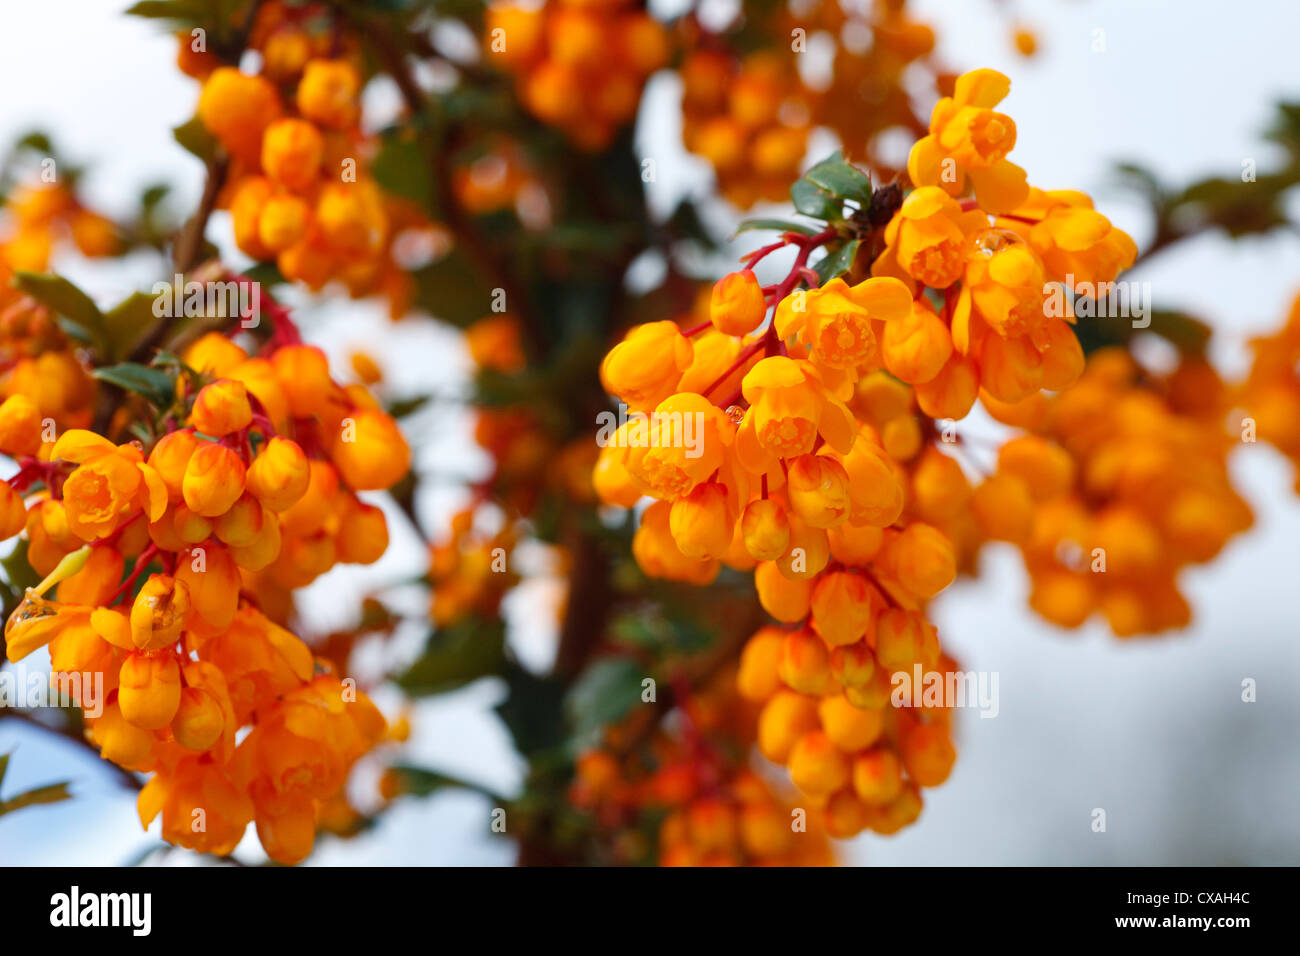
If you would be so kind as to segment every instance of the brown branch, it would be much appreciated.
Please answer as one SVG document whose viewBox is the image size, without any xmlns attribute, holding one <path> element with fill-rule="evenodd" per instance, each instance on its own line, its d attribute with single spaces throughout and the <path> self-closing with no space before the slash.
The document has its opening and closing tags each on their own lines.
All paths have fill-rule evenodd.
<svg viewBox="0 0 1300 956">
<path fill-rule="evenodd" d="M 104 761 L 124 785 L 133 790 L 140 790 L 143 784 L 136 774 L 129 770 L 103 758 L 98 748 L 73 728 L 63 729 L 49 725 L 20 709 L 7 708 L 0 711 L 0 720 L 7 718 L 18 720 L 71 743 L 92 754 L 97 758 Z"/>
</svg>

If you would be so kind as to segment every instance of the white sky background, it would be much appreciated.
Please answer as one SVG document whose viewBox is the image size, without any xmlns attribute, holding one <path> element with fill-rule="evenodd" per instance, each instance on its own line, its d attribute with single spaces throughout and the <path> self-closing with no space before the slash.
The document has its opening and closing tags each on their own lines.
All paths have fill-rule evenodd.
<svg viewBox="0 0 1300 956">
<path fill-rule="evenodd" d="M 987 721 L 971 710 L 959 716 L 959 760 L 950 782 L 929 792 L 922 822 L 893 838 L 863 837 L 847 846 L 846 860 L 871 864 L 1004 863 L 1300 863 L 1300 762 L 1295 567 L 1300 516 L 1288 464 L 1261 445 L 1238 451 L 1233 470 L 1256 511 L 1258 525 L 1209 567 L 1185 576 L 1196 623 L 1181 636 L 1121 644 L 1097 626 L 1072 634 L 1052 629 L 1027 612 L 1024 573 L 1011 550 L 991 548 L 980 581 L 958 585 L 934 606 L 941 633 L 967 669 L 999 673 L 1000 715 Z M 1266 171 L 1274 155 L 1258 137 L 1280 96 L 1300 97 L 1294 42 L 1300 31 L 1300 5 L 1282 0 L 1225 5 L 1215 0 L 1038 0 L 1009 5 L 974 0 L 913 0 L 912 11 L 936 25 L 946 62 L 955 67 L 991 66 L 1009 73 L 1014 85 L 1004 107 L 1018 122 L 1019 140 L 1012 158 L 1041 186 L 1083 188 L 1142 245 L 1148 232 L 1140 209 L 1112 190 L 1111 160 L 1136 158 L 1177 182 L 1209 174 L 1234 176 L 1248 157 Z M 0 142 L 38 126 L 50 132 L 65 156 L 90 164 L 89 197 L 112 211 L 128 210 L 142 187 L 159 179 L 173 182 L 177 210 L 194 206 L 202 171 L 171 139 L 170 128 L 192 115 L 197 86 L 174 69 L 174 41 L 152 24 L 119 15 L 127 2 L 48 0 L 40 4 L 6 4 L 0 16 Z M 155 839 L 139 831 L 133 804 L 92 756 L 0 722 L 0 753 L 17 745 L 5 792 L 71 777 L 76 800 L 0 819 L 0 863 L 120 863 Z M 1211 236 L 1164 255 L 1136 278 L 1151 282 L 1158 306 L 1185 308 L 1213 322 L 1219 335 L 1215 357 L 1229 370 L 1242 368 L 1244 338 L 1277 326 L 1300 283 L 1300 240 L 1293 236 L 1230 243 Z M 509 843 L 489 837 L 487 801 L 462 793 L 399 805 L 376 832 L 346 843 L 324 842 L 312 862 L 502 864 L 513 857 Z M 380 342 L 393 394 L 457 387 L 468 366 L 455 336 L 422 320 L 394 328 L 369 305 L 343 302 L 299 313 L 304 332 L 341 362 L 352 347 Z M 500 692 L 487 682 L 420 705 L 408 760 L 512 790 L 522 769 L 489 709 Z M 332 573 L 304 602 L 308 622 L 324 628 L 345 620 L 363 591 L 422 560 L 414 540 L 393 517 L 394 552 L 372 569 Z M 659 82 L 641 129 L 641 150 L 657 159 L 656 207 L 708 183 L 701 163 L 682 154 L 673 125 L 654 105 L 673 95 L 672 83 Z M 58 266 L 107 300 L 158 278 L 149 260 L 107 271 L 73 259 Z M 430 470 L 475 468 L 464 421 L 441 421 L 419 464 Z M 1028 62 L 1012 52 L 1008 30 L 1016 11 L 1040 33 L 1041 56 Z M 534 627 L 511 638 L 529 661 L 547 659 L 546 635 Z M 511 603 L 516 622 L 549 597 L 543 585 Z M 422 505 L 429 516 L 446 515 L 455 496 L 437 489 Z M 1239 701 L 1244 677 L 1259 680 L 1259 702 Z M 1090 832 L 1092 809 L 1107 810 L 1107 833 Z M 1091 52 L 1096 29 L 1105 30 L 1106 53 Z M 361 797 L 373 786 L 365 769 L 354 782 Z M 248 838 L 240 854 L 257 860 L 256 840 Z M 221 218 L 210 234 L 227 247 Z"/>
</svg>

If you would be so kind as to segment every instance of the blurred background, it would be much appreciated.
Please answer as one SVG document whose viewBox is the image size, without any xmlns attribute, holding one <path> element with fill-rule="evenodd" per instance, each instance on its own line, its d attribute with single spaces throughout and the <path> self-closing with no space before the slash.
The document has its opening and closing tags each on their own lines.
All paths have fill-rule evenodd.
<svg viewBox="0 0 1300 956">
<path fill-rule="evenodd" d="M 1009 545 L 991 546 L 979 582 L 958 582 L 932 609 L 944 640 L 965 669 L 998 673 L 999 713 L 989 720 L 970 709 L 958 716 L 958 763 L 948 783 L 929 793 L 922 821 L 894 837 L 864 836 L 842 846 L 844 862 L 858 864 L 1300 864 L 1300 649 L 1295 642 L 1300 511 L 1288 462 L 1263 444 L 1239 448 L 1232 461 L 1234 478 L 1256 512 L 1256 524 L 1210 565 L 1186 573 L 1195 622 L 1180 635 L 1117 641 L 1099 624 L 1072 633 L 1055 629 L 1029 613 L 1022 564 Z M 974 0 L 916 0 L 908 10 L 937 26 L 942 58 L 954 68 L 994 67 L 1013 78 L 1006 108 L 1020 129 L 1014 158 L 1039 186 L 1086 189 L 1105 214 L 1144 245 L 1151 232 L 1142 207 L 1118 189 L 1112 164 L 1133 159 L 1176 183 L 1207 175 L 1236 176 L 1247 159 L 1267 169 L 1274 148 L 1260 138 L 1279 99 L 1300 98 L 1293 46 L 1300 29 L 1300 5 L 1281 0 L 1225 7 L 1211 0 L 1038 0 L 1016 4 Z M 170 181 L 180 215 L 197 203 L 203 170 L 172 138 L 170 129 L 192 115 L 198 87 L 174 68 L 175 40 L 153 23 L 123 16 L 121 0 L 50 0 L 6 7 L 0 39 L 0 142 L 40 127 L 63 153 L 86 165 L 85 196 L 107 212 L 125 211 L 149 182 Z M 9 721 L 2 721 L 0 753 L 15 750 L 6 790 L 71 779 L 75 800 L 0 819 L 0 864 L 124 864 L 160 842 L 136 824 L 134 798 L 93 755 Z M 1300 284 L 1300 235 L 1277 231 L 1265 240 L 1202 236 L 1154 259 L 1128 278 L 1149 281 L 1158 307 L 1185 309 L 1215 327 L 1214 361 L 1230 376 L 1247 367 L 1246 340 L 1279 324 Z M 516 853 L 509 839 L 490 834 L 488 800 L 462 791 L 446 791 L 427 799 L 400 801 L 373 830 L 349 841 L 322 840 L 312 864 L 509 864 Z M 394 395 L 429 385 L 451 396 L 463 389 L 471 368 L 458 333 L 430 322 L 390 325 L 381 305 L 294 300 L 305 335 L 340 361 L 362 344 L 382 361 Z M 450 695 L 416 702 L 409 760 L 510 794 L 520 785 L 523 767 L 492 711 L 502 689 L 486 679 Z M 655 208 L 669 211 L 682 195 L 702 194 L 712 172 L 681 147 L 675 80 L 661 75 L 651 83 L 637 127 L 640 152 L 655 159 L 658 179 L 648 185 Z M 367 589 L 424 562 L 423 546 L 395 518 L 391 551 L 375 566 L 334 570 L 312 586 L 301 605 L 306 622 L 325 630 L 345 619 Z M 542 608 L 558 598 L 543 574 L 509 598 L 510 642 L 524 663 L 544 666 L 555 649 Z M 443 413 L 418 420 L 429 430 L 417 467 L 468 476 L 484 466 L 465 417 Z M 106 302 L 158 280 L 155 257 L 94 265 L 73 254 L 54 266 Z M 435 528 L 462 503 L 455 485 L 433 486 L 418 508 Z M 373 122 L 393 115 L 396 93 L 378 84 L 367 93 Z M 1040 48 L 1033 59 L 1017 55 L 1010 31 L 1015 22 L 1033 28 Z M 362 765 L 351 780 L 359 807 L 372 798 L 378 770 Z M 208 233 L 233 262 L 242 262 L 220 213 Z M 710 223 L 723 233 L 738 214 L 719 204 Z M 252 833 L 236 854 L 250 862 L 264 858 Z M 1106 832 L 1090 828 L 1097 807 L 1106 811 Z M 1257 700 L 1242 702 L 1245 679 L 1257 683 Z M 151 858 L 160 863 L 194 859 L 178 852 Z M 674 2 L 650 3 L 653 11 L 672 13 Z M 815 141 L 813 160 L 836 145 Z"/>
</svg>

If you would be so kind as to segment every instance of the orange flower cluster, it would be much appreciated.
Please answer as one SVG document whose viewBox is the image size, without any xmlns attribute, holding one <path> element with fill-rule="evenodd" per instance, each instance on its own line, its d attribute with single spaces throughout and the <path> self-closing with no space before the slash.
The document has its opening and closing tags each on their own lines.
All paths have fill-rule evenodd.
<svg viewBox="0 0 1300 956">
<path fill-rule="evenodd" d="M 1004 158 L 1016 140 L 1014 122 L 992 109 L 1007 93 L 1007 79 L 984 69 L 958 78 L 953 95 L 936 106 L 929 133 L 912 151 L 911 174 L 916 187 L 881 231 L 883 250 L 862 282 L 835 277 L 819 284 L 806 262 L 814 248 L 843 236 L 834 224 L 819 234 L 793 232 L 742 259 L 750 266 L 716 283 L 707 322 L 686 330 L 666 321 L 636 326 L 604 359 L 601 382 L 633 412 L 604 444 L 592 480 L 602 501 L 629 508 L 648 496 L 632 546 L 637 562 L 648 575 L 707 585 L 723 566 L 754 571 L 759 602 L 791 630 L 763 629 L 748 645 L 740 677 L 747 698 L 764 702 L 758 748 L 787 767 L 800 790 L 827 808 L 829 832 L 848 836 L 867 827 L 892 833 L 920 811 L 919 788 L 946 780 L 954 755 L 945 707 L 889 700 L 899 674 L 952 672 L 924 606 L 954 579 L 972 525 L 955 520 L 965 479 L 924 451 L 932 418 L 963 418 L 978 396 L 1010 406 L 1071 385 L 1083 369 L 1083 352 L 1064 315 L 1052 315 L 1049 283 L 1104 283 L 1134 260 L 1134 244 L 1077 194 L 1031 192 L 1021 171 Z M 1182 563 L 1177 552 L 1145 564 L 1120 557 L 1114 585 L 1172 584 L 1172 569 Z M 798 254 L 784 281 L 762 286 L 751 268 L 772 252 L 793 245 Z M 1181 540 L 1179 521 L 1197 513 L 1187 497 L 1163 528 L 1189 555 L 1209 552 L 1210 540 Z M 1212 474 L 1186 490 L 1212 494 L 1231 489 Z M 1070 434 L 1073 454 L 1093 453 Z"/>
<path fill-rule="evenodd" d="M 1248 378 L 1240 390 L 1240 403 L 1248 417 L 1242 426 L 1242 439 L 1261 439 L 1275 446 L 1296 465 L 1297 473 L 1295 484 L 1296 492 L 1300 495 L 1300 372 L 1297 364 L 1300 360 L 1300 296 L 1296 297 L 1281 329 L 1271 335 L 1258 337 L 1251 342 L 1254 358 Z"/>
<path fill-rule="evenodd" d="M 765 50 L 740 58 L 708 45 L 688 53 L 680 68 L 683 85 L 683 140 L 686 148 L 710 161 L 716 172 L 720 191 L 734 204 L 745 209 L 760 200 L 779 201 L 786 197 L 790 182 L 797 177 L 806 149 L 810 126 L 810 98 L 800 82 L 792 57 Z"/>
<path fill-rule="evenodd" d="M 605 148 L 635 116 L 646 78 L 667 63 L 671 52 L 668 35 L 660 23 L 628 0 L 551 0 L 536 7 L 505 2 L 487 8 L 484 47 L 489 61 L 498 62 L 517 79 L 519 101 L 538 119 L 563 131 L 579 147 L 593 152 Z"/>
<path fill-rule="evenodd" d="M 952 517 L 976 540 L 1007 540 L 1021 548 L 1032 583 L 1030 606 L 1060 627 L 1077 627 L 1099 610 L 1117 637 L 1154 633 L 1187 625 L 1191 611 L 1176 582 L 1182 567 L 1211 560 L 1232 537 L 1252 525 L 1251 509 L 1232 487 L 1225 458 L 1238 439 L 1223 428 L 1229 395 L 1214 371 L 1203 359 L 1187 359 L 1165 380 L 1139 368 L 1125 350 L 1107 349 L 1094 353 L 1078 384 L 1054 397 L 1036 396 L 1014 407 L 985 401 L 993 416 L 1026 432 L 1001 446 L 995 471 L 963 494 L 953 466 L 917 468 L 917 483 L 929 485 L 923 496 L 936 501 L 942 488 L 961 513 Z"/>
<path fill-rule="evenodd" d="M 5 228 L 0 229 L 0 268 L 38 272 L 46 270 L 56 243 L 69 239 L 83 255 L 89 258 L 100 258 L 115 255 L 123 245 L 117 229 L 112 221 L 86 207 L 65 184 L 32 185 L 18 188 L 5 198 L 4 210 Z"/>
<path fill-rule="evenodd" d="M 146 825 L 161 812 L 167 841 L 215 854 L 230 853 L 252 820 L 270 857 L 295 863 L 312 850 L 318 806 L 334 801 L 350 765 L 384 734 L 385 720 L 351 681 L 341 680 L 283 625 L 291 610 L 291 594 L 339 562 L 374 562 L 387 547 L 384 513 L 356 498 L 356 491 L 387 488 L 406 475 L 411 454 L 395 424 L 362 386 L 341 387 L 331 379 L 326 356 L 314 347 L 286 343 L 255 357 L 215 332 L 191 345 L 184 358 L 207 384 L 182 398 L 187 426 L 173 427 L 147 449 L 137 441 L 120 445 L 82 428 L 65 431 L 52 443 L 42 442 L 40 418 L 32 399 L 13 393 L 0 408 L 0 450 L 20 461 L 20 472 L 0 487 L 5 537 L 26 529 L 27 561 L 45 580 L 28 592 L 5 626 L 7 656 L 14 662 L 48 644 L 54 674 L 102 675 L 106 699 L 82 700 L 91 737 L 106 758 L 130 770 L 155 773 L 139 797 L 140 816 Z M 44 487 L 24 502 L 21 494 L 38 484 Z M 57 601 L 44 596 L 57 585 Z"/>
<path fill-rule="evenodd" d="M 410 276 L 397 264 L 394 245 L 404 233 L 428 227 L 425 220 L 410 204 L 385 195 L 366 169 L 377 144 L 361 131 L 359 99 L 362 85 L 359 54 L 336 53 L 333 34 L 314 32 L 307 7 L 296 13 L 282 3 L 264 6 L 249 45 L 263 54 L 261 74 L 249 75 L 232 66 L 218 65 L 212 57 L 184 56 L 191 40 L 182 35 L 182 68 L 203 82 L 196 115 L 231 158 L 232 166 L 219 202 L 231 212 L 236 245 L 255 261 L 274 262 L 282 275 L 316 290 L 338 279 L 355 298 L 378 293 L 388 298 L 394 319 L 407 313 L 414 293 Z"/>
<path fill-rule="evenodd" d="M 901 522 L 906 475 L 887 450 L 877 429 L 848 404 L 863 370 L 879 367 L 893 328 L 914 316 L 912 296 L 898 278 L 870 278 L 852 287 L 839 277 L 807 293 L 793 290 L 815 238 L 786 235 L 801 251 L 786 281 L 765 290 L 749 269 L 723 278 L 713 289 L 710 326 L 685 335 L 670 321 L 637 326 L 607 356 L 601 370 L 606 389 L 640 413 L 621 426 L 602 450 L 593 480 L 603 501 L 629 507 L 645 496 L 657 499 L 642 513 L 632 552 L 646 574 L 701 584 L 710 583 L 722 564 L 754 572 L 759 601 L 769 614 L 796 629 L 759 632 L 741 672 L 749 699 L 769 701 L 759 731 L 760 750 L 789 766 L 800 790 L 816 800 L 835 798 L 830 832 L 846 836 L 868 826 L 897 829 L 920 812 L 916 791 L 902 788 L 901 762 L 897 786 L 868 797 L 850 787 L 850 757 L 871 749 L 886 728 L 880 711 L 889 701 L 891 672 L 942 666 L 938 636 L 923 615 L 924 604 L 953 581 L 956 571 L 954 548 L 939 530 L 921 522 Z M 927 785 L 945 779 L 953 756 L 943 721 L 917 718 L 917 767 L 912 777 Z M 822 697 L 850 729 L 836 742 L 815 720 Z M 766 331 L 756 331 L 770 307 L 774 316 Z"/>
<path fill-rule="evenodd" d="M 769 783 L 734 757 L 738 746 L 742 754 L 754 743 L 753 711 L 736 694 L 730 673 L 690 696 L 672 716 L 682 718 L 670 727 L 658 727 L 643 748 L 624 753 L 625 738 L 635 733 L 636 721 L 609 729 L 607 745 L 580 755 L 568 797 L 573 805 L 592 814 L 609 839 L 617 863 L 636 863 L 648 857 L 662 866 L 825 866 L 834 863 L 821 813 L 793 805 Z M 650 847 L 643 831 L 657 827 L 657 847 Z"/>
<path fill-rule="evenodd" d="M 97 390 L 96 383 L 83 365 L 72 343 L 61 328 L 53 311 L 11 286 L 12 273 L 0 262 L 0 397 L 22 396 L 23 419 L 30 413 L 40 425 L 38 433 L 46 433 L 45 421 L 59 428 L 85 427 L 91 422 Z"/>
<path fill-rule="evenodd" d="M 1067 293 L 1095 291 L 1098 283 L 1109 283 L 1136 258 L 1134 241 L 1093 209 L 1089 198 L 1078 192 L 1046 192 L 1028 187 L 1023 171 L 1005 158 L 1015 143 L 1015 126 L 1011 118 L 993 109 L 1009 92 L 1008 78 L 992 70 L 976 70 L 957 78 L 954 95 L 936 104 L 929 133 L 912 148 L 908 171 L 915 186 L 885 229 L 886 251 L 872 264 L 872 275 L 900 277 L 917 295 L 913 316 L 897 341 L 907 360 L 885 365 L 893 375 L 917 387 L 917 399 L 924 412 L 934 418 L 960 419 L 970 410 L 981 388 L 998 401 L 1016 403 L 1043 389 L 1058 390 L 1068 387 L 1081 373 L 1085 357 L 1069 324 L 1074 321 Z M 931 308 L 930 295 L 942 308 Z M 973 187 L 974 197 L 961 199 Z"/>
<path fill-rule="evenodd" d="M 514 532 L 508 527 L 489 537 L 473 528 L 474 509 L 466 509 L 452 517 L 448 539 L 432 544 L 429 576 L 432 586 L 431 620 L 438 627 L 446 627 L 469 616 L 494 617 L 506 592 L 518 582 L 518 576 L 511 571 L 509 558 L 514 545 Z"/>
</svg>

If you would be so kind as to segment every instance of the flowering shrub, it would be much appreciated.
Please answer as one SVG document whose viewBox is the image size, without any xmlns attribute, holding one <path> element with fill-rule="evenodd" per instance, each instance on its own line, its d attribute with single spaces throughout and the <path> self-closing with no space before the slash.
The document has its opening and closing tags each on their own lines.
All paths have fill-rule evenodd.
<svg viewBox="0 0 1300 956">
<path fill-rule="evenodd" d="M 1176 188 L 1133 166 L 1122 172 L 1150 204 L 1156 231 L 1143 248 L 1081 192 L 1017 161 L 1010 77 L 988 68 L 953 74 L 938 60 L 935 32 L 900 1 L 743 4 L 725 24 L 693 4 L 667 20 L 628 0 L 427 4 L 156 0 L 132 8 L 177 35 L 179 72 L 196 83 L 193 117 L 173 132 L 206 173 L 198 208 L 179 221 L 156 186 L 124 217 L 96 211 L 72 166 L 40 132 L 21 139 L 0 169 L 0 452 L 13 463 L 0 490 L 7 661 L 44 667 L 66 698 L 48 713 L 0 712 L 93 750 L 137 796 L 140 821 L 170 845 L 225 859 L 255 859 L 248 824 L 272 862 L 306 860 L 322 836 L 353 838 L 397 802 L 462 787 L 487 799 L 484 829 L 513 838 L 522 864 L 828 865 L 835 840 L 912 826 L 957 761 L 963 668 L 933 623 L 933 605 L 996 541 L 1023 556 L 1031 610 L 1061 629 L 1100 619 L 1120 638 L 1183 628 L 1197 605 L 1180 573 L 1211 561 L 1255 520 L 1228 468 L 1231 449 L 1259 438 L 1300 462 L 1300 303 L 1281 332 L 1257 340 L 1250 376 L 1237 382 L 1212 366 L 1203 323 L 1146 301 L 1126 271 L 1194 234 L 1262 234 L 1284 223 L 1283 195 L 1299 178 L 1297 109 L 1285 108 L 1275 137 L 1290 157 L 1246 192 L 1221 179 Z M 511 794 L 413 762 L 403 751 L 419 700 L 485 679 L 501 689 L 495 711 L 528 771 Z M 385 335 L 340 366 L 316 307 L 327 298 L 384 313 L 404 331 L 438 324 L 461 332 L 469 380 L 462 391 L 399 390 L 384 372 Z M 713 187 L 666 210 L 652 208 L 658 158 L 637 118 L 665 107 Z M 419 542 L 420 565 L 394 570 L 326 634 L 302 610 L 355 566 L 390 560 L 390 522 Z M 156 265 L 159 284 L 110 303 L 52 268 L 130 255 Z M 738 227 L 739 269 L 714 269 L 718 218 L 767 203 Z M 446 425 L 473 433 L 473 454 L 449 455 L 433 436 Z M 546 661 L 524 651 L 513 607 L 545 634 Z M 69 795 L 58 788 L 0 799 L 0 814 Z M 1175 358 L 1157 368 L 1137 343 L 1158 336 Z M 1007 23 L 1016 50 L 1037 57 L 1035 32 Z"/>
</svg>

